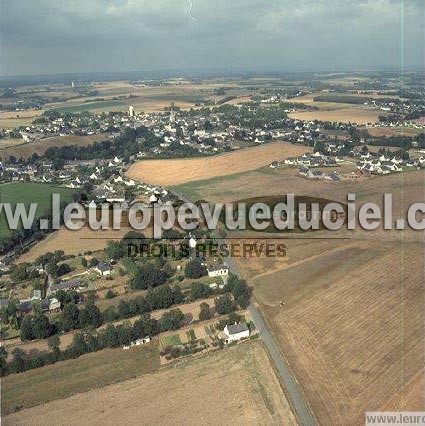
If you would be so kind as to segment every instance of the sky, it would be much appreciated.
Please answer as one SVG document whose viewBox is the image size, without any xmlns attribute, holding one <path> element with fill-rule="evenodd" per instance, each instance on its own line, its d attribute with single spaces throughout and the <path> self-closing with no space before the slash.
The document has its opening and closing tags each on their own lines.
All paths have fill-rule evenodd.
<svg viewBox="0 0 425 426">
<path fill-rule="evenodd" d="M 424 69 L 424 52 L 425 0 L 167 0 L 0 0 L 0 75 L 22 75 L 90 72 L 148 71 L 163 70 L 238 72 L 342 71 L 375 69 L 398 70 L 402 67 L 406 69 Z"/>
</svg>

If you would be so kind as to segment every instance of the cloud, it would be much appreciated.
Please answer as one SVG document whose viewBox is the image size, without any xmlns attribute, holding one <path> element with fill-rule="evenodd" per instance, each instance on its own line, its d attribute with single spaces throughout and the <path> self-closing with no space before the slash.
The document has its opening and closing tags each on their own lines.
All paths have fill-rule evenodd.
<svg viewBox="0 0 425 426">
<path fill-rule="evenodd" d="M 190 0 L 37 0 L 2 0 L 0 33 L 2 74 L 49 73 L 83 71 L 108 71 L 158 69 L 265 70 L 287 71 L 294 70 L 333 70 L 370 67 L 397 67 L 400 63 L 402 39 L 406 66 L 423 66 L 423 23 L 425 4 L 419 0 L 404 1 L 402 14 L 399 0 L 265 0 L 193 0 L 192 14 L 196 19 L 190 18 Z"/>
</svg>

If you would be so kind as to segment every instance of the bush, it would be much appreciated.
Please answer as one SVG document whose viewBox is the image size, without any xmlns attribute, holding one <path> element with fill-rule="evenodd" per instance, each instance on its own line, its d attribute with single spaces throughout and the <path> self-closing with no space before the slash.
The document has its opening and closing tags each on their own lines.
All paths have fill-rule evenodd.
<svg viewBox="0 0 425 426">
<path fill-rule="evenodd" d="M 105 298 L 110 299 L 111 299 L 117 296 L 117 295 L 113 290 L 109 289 L 108 290 L 105 295 Z"/>
<path fill-rule="evenodd" d="M 180 357 L 182 354 L 182 350 L 178 347 L 175 346 L 171 348 L 170 353 L 171 357 L 175 359 L 176 358 Z"/>
</svg>

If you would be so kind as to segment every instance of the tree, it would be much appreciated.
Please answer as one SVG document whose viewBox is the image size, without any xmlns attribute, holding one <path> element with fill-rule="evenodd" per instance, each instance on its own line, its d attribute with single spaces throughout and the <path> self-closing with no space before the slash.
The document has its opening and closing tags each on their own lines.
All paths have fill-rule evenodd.
<svg viewBox="0 0 425 426">
<path fill-rule="evenodd" d="M 102 324 L 102 320 L 100 311 L 95 304 L 93 300 L 90 300 L 86 303 L 86 307 L 80 311 L 79 319 L 81 327 L 92 327 L 97 328 Z"/>
<path fill-rule="evenodd" d="M 164 308 L 168 308 L 173 305 L 173 293 L 172 289 L 168 286 L 164 285 L 159 287 L 154 291 L 157 299 L 157 308 L 162 309 Z"/>
<path fill-rule="evenodd" d="M 51 350 L 55 358 L 56 359 L 57 359 L 60 353 L 60 339 L 58 335 L 52 335 L 48 340 L 48 346 Z"/>
<path fill-rule="evenodd" d="M 57 276 L 61 276 L 66 274 L 70 272 L 71 272 L 71 268 L 69 264 L 65 263 L 62 263 L 62 264 L 58 266 L 57 272 Z"/>
<path fill-rule="evenodd" d="M 25 264 L 20 264 L 15 267 L 11 273 L 11 277 L 13 281 L 17 282 L 21 282 L 27 279 L 28 278 L 27 269 L 27 265 Z"/>
<path fill-rule="evenodd" d="M 108 290 L 105 295 L 106 300 L 107 299 L 111 299 L 115 297 L 116 297 L 116 293 L 113 290 L 109 289 Z"/>
<path fill-rule="evenodd" d="M 119 317 L 118 313 L 116 311 L 113 306 L 110 306 L 102 312 L 102 314 L 103 322 L 106 323 L 114 321 L 118 319 Z"/>
<path fill-rule="evenodd" d="M 39 313 L 41 314 L 34 314 L 32 320 L 32 329 L 34 337 L 34 338 L 38 339 L 42 339 L 47 337 L 50 336 L 51 332 L 51 326 L 48 318 L 46 315 Z"/>
<path fill-rule="evenodd" d="M 76 305 L 72 303 L 67 303 L 60 315 L 59 321 L 60 329 L 63 331 L 67 331 L 72 330 L 78 328 L 79 324 L 79 310 Z"/>
<path fill-rule="evenodd" d="M 82 333 L 78 333 L 74 335 L 73 340 L 70 346 L 67 350 L 67 351 L 72 358 L 76 358 L 86 353 L 87 351 L 87 345 L 85 341 L 84 335 Z"/>
<path fill-rule="evenodd" d="M 96 266 L 99 262 L 97 258 L 94 257 L 90 259 L 89 266 L 91 268 Z"/>
<path fill-rule="evenodd" d="M 3 348 L 5 347 L 0 346 L 0 375 L 3 376 L 5 375 L 7 368 L 7 363 L 6 361 L 8 356 L 8 352 Z"/>
<path fill-rule="evenodd" d="M 149 314 L 143 314 L 141 318 L 134 323 L 133 328 L 133 339 L 143 338 L 143 337 L 156 335 L 158 332 L 158 321 L 151 318 Z"/>
<path fill-rule="evenodd" d="M 172 288 L 173 298 L 173 304 L 179 304 L 183 302 L 185 298 L 184 294 L 182 292 L 181 287 L 177 286 L 175 286 Z"/>
<path fill-rule="evenodd" d="M 210 307 L 208 303 L 204 302 L 200 304 L 200 307 L 199 320 L 204 321 L 208 320 L 211 318 Z"/>
<path fill-rule="evenodd" d="M 171 330 L 175 330 L 179 328 L 183 325 L 184 318 L 184 314 L 182 313 L 180 309 L 175 309 L 170 311 L 163 314 L 163 315 L 159 321 L 159 329 L 161 332 Z"/>
<path fill-rule="evenodd" d="M 196 282 L 195 282 L 191 284 L 190 289 L 190 296 L 192 300 L 201 299 L 205 298 L 211 295 L 212 291 L 212 289 L 207 285 L 202 283 Z"/>
<path fill-rule="evenodd" d="M 113 325 L 109 324 L 106 328 L 105 331 L 105 335 L 106 345 L 111 348 L 117 347 L 119 345 L 118 334 L 116 329 Z"/>
<path fill-rule="evenodd" d="M 82 268 L 87 268 L 88 264 L 87 260 L 84 256 L 81 260 L 81 265 L 84 267 Z"/>
<path fill-rule="evenodd" d="M 111 241 L 113 242 L 108 242 L 108 244 L 105 250 L 105 253 L 109 260 L 118 260 L 122 258 L 126 254 L 125 249 L 122 243 L 121 242 Z"/>
<path fill-rule="evenodd" d="M 32 324 L 32 320 L 31 315 L 26 315 L 21 322 L 20 331 L 20 337 L 22 341 L 26 341 L 33 340 L 34 336 Z"/>
<path fill-rule="evenodd" d="M 226 314 L 228 314 L 234 311 L 235 309 L 234 303 L 228 294 L 224 294 L 226 295 L 221 296 L 216 299 L 215 300 L 215 304 L 217 313 L 221 315 Z"/>
<path fill-rule="evenodd" d="M 15 348 L 12 352 L 13 357 L 10 366 L 11 371 L 17 373 L 25 371 L 26 367 L 26 362 L 25 353 L 22 349 L 18 348 Z"/>
<path fill-rule="evenodd" d="M 46 266 L 46 272 L 53 277 L 57 277 L 58 275 L 59 268 L 55 260 L 55 259 L 52 258 L 48 263 Z"/>
<path fill-rule="evenodd" d="M 196 279 L 206 275 L 207 272 L 205 266 L 203 266 L 200 259 L 198 258 L 194 258 L 194 259 L 190 261 L 186 264 L 185 271 L 185 276 L 188 278 Z"/>
</svg>

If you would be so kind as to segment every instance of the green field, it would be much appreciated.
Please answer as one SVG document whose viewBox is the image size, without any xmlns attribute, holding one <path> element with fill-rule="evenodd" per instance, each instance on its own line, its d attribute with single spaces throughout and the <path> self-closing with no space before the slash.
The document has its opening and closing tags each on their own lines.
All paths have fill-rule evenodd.
<svg viewBox="0 0 425 426">
<path fill-rule="evenodd" d="M 162 339 L 162 343 L 164 347 L 169 346 L 181 345 L 182 344 L 180 339 L 179 334 L 175 334 L 168 336 L 164 336 Z"/>
<path fill-rule="evenodd" d="M 2 378 L 2 416 L 11 413 L 17 409 L 30 407 L 57 399 L 64 398 L 75 394 L 126 380 L 157 370 L 159 366 L 159 356 L 157 344 L 153 343 L 145 346 L 125 351 L 121 348 L 113 349 L 107 349 L 94 353 L 88 354 L 76 359 L 59 362 L 53 365 L 40 368 L 17 374 L 13 374 Z"/>
<path fill-rule="evenodd" d="M 60 194 L 61 201 L 69 202 L 72 201 L 72 197 L 73 190 L 69 188 L 57 187 L 45 184 L 37 183 L 15 182 L 0 185 L 0 203 L 10 203 L 13 211 L 17 203 L 23 203 L 27 206 L 31 203 L 37 203 L 36 217 L 40 217 L 46 212 L 51 209 L 52 194 Z M 4 208 L 0 214 L 0 237 L 8 236 L 11 232 L 7 224 Z"/>
</svg>

